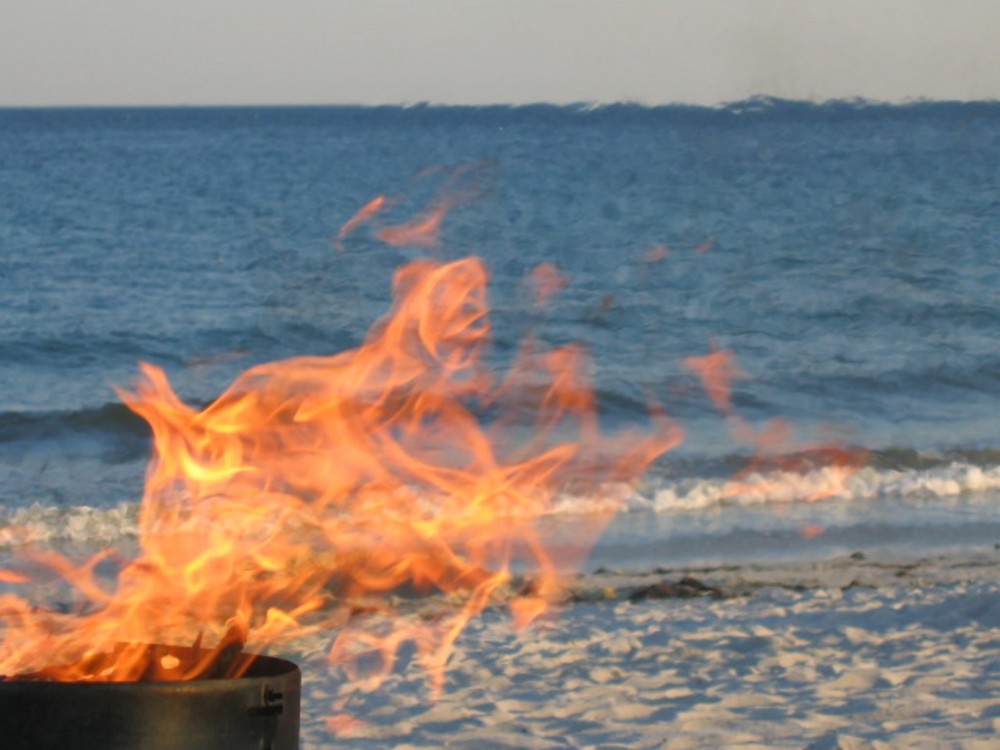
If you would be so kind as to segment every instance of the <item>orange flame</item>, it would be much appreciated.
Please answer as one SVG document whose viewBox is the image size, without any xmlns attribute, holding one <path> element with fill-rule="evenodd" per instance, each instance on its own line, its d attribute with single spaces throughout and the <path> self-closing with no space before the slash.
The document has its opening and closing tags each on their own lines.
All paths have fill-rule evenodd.
<svg viewBox="0 0 1000 750">
<path fill-rule="evenodd" d="M 557 294 L 569 284 L 569 278 L 560 272 L 554 264 L 545 262 L 538 265 L 531 271 L 530 280 L 534 289 L 534 308 L 542 308 Z"/>
<path fill-rule="evenodd" d="M 843 491 L 846 480 L 868 463 L 869 451 L 856 447 L 845 446 L 833 440 L 802 443 L 795 439 L 793 427 L 784 419 L 772 419 L 759 432 L 739 418 L 733 418 L 733 432 L 737 438 L 754 445 L 755 455 L 748 465 L 735 474 L 723 493 L 728 496 L 751 494 L 781 497 L 791 491 L 798 500 L 815 501 L 834 496 Z M 816 475 L 813 482 L 788 488 L 789 476 Z"/>
<path fill-rule="evenodd" d="M 669 255 L 672 249 L 669 245 L 661 244 L 651 248 L 643 255 L 643 261 L 647 263 L 656 263 L 661 261 Z"/>
<path fill-rule="evenodd" d="M 381 194 L 376 197 L 364 205 L 346 222 L 341 227 L 335 239 L 335 245 L 342 252 L 344 248 L 343 241 L 347 236 L 357 230 L 360 226 L 369 221 L 384 208 L 386 201 L 385 195 Z"/>
<path fill-rule="evenodd" d="M 728 415 L 732 413 L 731 396 L 731 382 L 743 374 L 736 364 L 732 352 L 728 350 L 715 350 L 713 344 L 711 353 L 703 356 L 691 356 L 681 360 L 684 366 L 698 374 L 707 393 L 717 408 L 724 414 Z"/>
<path fill-rule="evenodd" d="M 447 202 L 442 202 L 433 206 L 427 211 L 416 216 L 401 224 L 382 227 L 375 235 L 383 242 L 393 246 L 436 248 L 440 245 L 440 225 L 452 206 Z"/>
<path fill-rule="evenodd" d="M 731 401 L 731 382 L 744 374 L 736 364 L 734 354 L 728 350 L 716 350 L 713 345 L 709 355 L 689 357 L 682 360 L 683 365 L 698 374 L 707 393 L 715 405 L 728 419 L 734 439 L 754 446 L 754 457 L 746 467 L 735 474 L 725 488 L 724 495 L 728 497 L 749 494 L 761 496 L 779 497 L 792 491 L 798 499 L 813 501 L 833 496 L 841 492 L 847 479 L 868 462 L 868 452 L 860 448 L 843 446 L 833 440 L 802 444 L 795 440 L 793 426 L 783 419 L 773 419 L 759 431 L 734 412 Z M 818 471 L 824 472 L 810 486 L 788 487 L 788 475 L 804 476 Z"/>
<path fill-rule="evenodd" d="M 477 199 L 486 191 L 485 180 L 496 164 L 487 161 L 448 166 L 434 166 L 423 169 L 417 175 L 417 180 L 440 173 L 447 175 L 436 196 L 426 208 L 401 224 L 385 226 L 376 232 L 376 238 L 391 246 L 437 249 L 440 245 L 441 224 L 452 209 Z"/>
<path fill-rule="evenodd" d="M 597 515 L 579 535 L 543 522 L 565 487 L 589 487 L 634 478 L 681 439 L 680 431 L 654 407 L 649 430 L 607 435 L 599 430 L 584 350 L 577 346 L 545 351 L 530 341 L 505 378 L 496 385 L 480 361 L 490 337 L 484 264 L 476 258 L 449 263 L 413 262 L 396 273 L 393 308 L 359 348 L 329 357 L 304 357 L 252 367 L 209 407 L 197 411 L 177 398 L 162 370 L 146 363 L 135 391 L 120 393 L 127 405 L 151 425 L 154 443 L 140 519 L 141 555 L 123 562 L 104 552 L 80 566 L 53 552 L 29 554 L 30 566 L 55 572 L 76 590 L 73 611 L 44 607 L 12 592 L 0 595 L 0 675 L 44 674 L 47 679 L 125 681 L 151 674 L 147 650 L 129 644 L 214 644 L 200 663 L 185 668 L 183 678 L 219 672 L 219 661 L 245 645 L 255 650 L 322 628 L 338 628 L 329 657 L 354 678 L 376 680 L 390 671 L 399 644 L 412 641 L 438 692 L 449 652 L 468 620 L 503 594 L 519 626 L 541 616 L 561 592 L 562 578 L 608 517 Z M 445 592 L 458 605 L 426 623 L 395 617 L 390 593 L 404 586 L 419 592 Z M 0 579 L 16 587 L 26 575 L 15 569 L 0 571 Z M 529 582 L 511 590 L 513 577 L 524 572 Z M 100 570 L 118 564 L 113 583 Z"/>
<path fill-rule="evenodd" d="M 808 541 L 819 537 L 826 533 L 825 527 L 819 524 L 813 523 L 803 525 L 799 529 L 799 533 L 802 538 Z"/>
</svg>

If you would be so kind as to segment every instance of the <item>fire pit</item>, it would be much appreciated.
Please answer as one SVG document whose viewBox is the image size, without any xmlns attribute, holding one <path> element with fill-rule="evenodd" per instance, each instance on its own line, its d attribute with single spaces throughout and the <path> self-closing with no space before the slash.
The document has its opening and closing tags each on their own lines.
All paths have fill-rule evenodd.
<svg viewBox="0 0 1000 750">
<path fill-rule="evenodd" d="M 104 750 L 221 750 L 294 750 L 298 747 L 301 674 L 296 664 L 278 658 L 240 654 L 231 672 L 242 676 L 185 680 L 157 680 L 133 682 L 53 682 L 35 674 L 0 680 L 0 736 L 4 747 L 27 750 L 100 748 Z M 150 656 L 170 667 L 195 663 L 202 652 L 188 647 L 149 646 Z"/>
</svg>

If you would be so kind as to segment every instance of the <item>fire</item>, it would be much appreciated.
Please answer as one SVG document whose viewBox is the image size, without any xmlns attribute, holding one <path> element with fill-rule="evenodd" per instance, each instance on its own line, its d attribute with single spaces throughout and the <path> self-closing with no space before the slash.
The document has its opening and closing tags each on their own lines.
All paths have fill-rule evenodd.
<svg viewBox="0 0 1000 750">
<path fill-rule="evenodd" d="M 834 496 L 841 492 L 847 479 L 864 466 L 868 460 L 868 452 L 858 447 L 845 446 L 832 439 L 804 442 L 797 440 L 793 426 L 779 417 L 770 421 L 759 431 L 737 417 L 732 417 L 732 429 L 737 438 L 754 446 L 754 457 L 747 466 L 734 475 L 725 490 L 726 496 L 747 495 L 777 499 L 787 497 L 815 501 Z M 799 481 L 789 487 L 788 477 L 808 477 L 808 481 Z"/>
<path fill-rule="evenodd" d="M 732 381 L 745 375 L 739 368 L 732 351 L 716 349 L 713 343 L 709 355 L 686 357 L 681 363 L 698 375 L 706 392 L 718 410 L 728 419 L 731 433 L 735 439 L 753 446 L 754 456 L 748 465 L 734 475 L 724 490 L 724 496 L 753 495 L 764 498 L 777 499 L 790 496 L 812 501 L 834 496 L 841 492 L 847 479 L 867 463 L 869 453 L 861 448 L 844 446 L 832 439 L 803 444 L 795 438 L 793 426 L 781 418 L 774 418 L 758 430 L 736 413 L 732 405 Z M 797 482 L 789 486 L 790 475 L 811 478 L 810 482 Z M 814 530 L 802 534 L 808 538 L 819 536 Z"/>
<path fill-rule="evenodd" d="M 385 206 L 387 200 L 385 195 L 381 194 L 365 204 L 346 222 L 341 227 L 335 239 L 334 243 L 338 250 L 343 251 L 344 247 L 343 242 L 345 238 L 367 222 L 371 221 Z"/>
<path fill-rule="evenodd" d="M 577 344 L 550 349 L 529 338 L 502 378 L 483 364 L 491 337 L 485 267 L 477 257 L 446 263 L 421 259 L 399 269 L 394 280 L 392 308 L 357 349 L 329 356 L 302 357 L 251 367 L 206 409 L 192 408 L 175 394 L 163 369 L 144 363 L 136 387 L 119 395 L 152 428 L 153 446 L 140 515 L 140 553 L 128 559 L 109 549 L 81 563 L 53 551 L 25 548 L 22 563 L 0 573 L 0 676 L 55 680 L 123 681 L 234 676 L 250 662 L 235 657 L 318 631 L 331 632 L 330 660 L 358 682 L 376 683 L 391 672 L 400 646 L 410 642 L 439 694 L 452 646 L 470 619 L 492 603 L 506 603 L 516 627 L 524 627 L 547 613 L 617 507 L 611 492 L 602 512 L 558 524 L 548 522 L 562 492 L 589 491 L 635 479 L 683 438 L 680 428 L 651 403 L 648 428 L 608 434 L 600 428 L 586 351 Z M 712 347 L 709 354 L 684 359 L 730 424 L 735 439 L 754 445 L 756 459 L 730 482 L 728 493 L 769 492 L 772 473 L 823 470 L 844 478 L 860 466 L 864 456 L 831 442 L 797 447 L 786 424 L 776 420 L 758 432 L 734 413 L 730 387 L 741 373 L 731 352 Z M 382 194 L 365 204 L 338 230 L 336 246 L 366 223 L 385 244 L 436 249 L 447 214 L 483 194 L 491 163 L 476 163 L 447 170 L 444 186 L 420 213 L 397 225 L 379 222 L 389 200 Z M 395 593 L 442 594 L 448 605 L 422 621 L 398 616 Z M 536 310 L 570 283 L 554 265 L 543 262 L 529 276 Z M 73 592 L 71 606 L 45 607 L 30 596 L 56 579 Z M 197 646 L 193 663 L 156 655 L 148 644 Z M 587 319 L 602 320 L 616 302 L 608 293 Z M 665 244 L 647 252 L 646 261 L 659 262 L 671 251 Z M 694 249 L 707 252 L 711 239 Z"/>
<path fill-rule="evenodd" d="M 376 238 L 387 245 L 433 250 L 440 247 L 443 222 L 452 210 L 475 201 L 488 191 L 489 178 L 495 165 L 492 161 L 466 163 L 455 166 L 437 166 L 425 168 L 416 177 L 422 179 L 441 174 L 445 175 L 443 181 L 438 187 L 437 193 L 423 209 L 401 223 L 381 226 L 374 233 Z M 388 205 L 382 195 L 362 207 L 338 232 L 337 243 L 362 224 L 372 219 Z"/>
<path fill-rule="evenodd" d="M 719 411 L 726 415 L 732 414 L 731 394 L 732 381 L 744 374 L 736 365 L 733 353 L 728 350 L 716 350 L 713 344 L 711 353 L 701 356 L 690 356 L 681 361 L 683 365 L 698 374 L 707 393 Z"/>
<path fill-rule="evenodd" d="M 545 306 L 557 294 L 569 284 L 569 278 L 562 274 L 554 264 L 546 262 L 536 266 L 530 273 L 530 281 L 533 287 L 534 297 L 533 305 L 537 309 Z"/>
<path fill-rule="evenodd" d="M 508 603 L 517 626 L 541 616 L 560 594 L 563 578 L 608 517 L 599 515 L 569 535 L 579 543 L 567 552 L 544 520 L 565 487 L 588 487 L 635 478 L 681 439 L 680 430 L 654 406 L 648 429 L 606 435 L 599 427 L 585 350 L 575 345 L 549 350 L 530 340 L 504 378 L 496 378 L 482 363 L 490 338 L 486 271 L 480 259 L 469 258 L 449 263 L 418 261 L 401 268 L 394 281 L 394 306 L 357 349 L 330 356 L 303 357 L 252 367 L 202 411 L 181 402 L 160 368 L 144 363 L 136 388 L 120 395 L 151 426 L 154 444 L 140 518 L 140 555 L 122 560 L 109 550 L 79 565 L 54 552 L 29 551 L 24 566 L 0 572 L 8 591 L 56 574 L 77 592 L 72 610 L 42 607 L 20 592 L 0 595 L 0 675 L 42 675 L 45 679 L 127 681 L 170 672 L 168 664 L 150 665 L 146 643 L 200 645 L 209 655 L 181 677 L 217 674 L 244 646 L 256 651 L 321 628 L 336 634 L 329 657 L 356 679 L 375 679 L 389 671 L 399 645 L 411 641 L 439 691 L 450 649 L 469 619 L 500 598 Z M 444 592 L 455 605 L 420 625 L 394 615 L 392 591 Z"/>
<path fill-rule="evenodd" d="M 440 244 L 440 228 L 443 221 L 451 207 L 448 203 L 444 202 L 432 206 L 425 212 L 420 214 L 401 224 L 383 227 L 376 234 L 379 240 L 389 245 L 431 248 L 437 248 Z"/>
<path fill-rule="evenodd" d="M 664 259 L 670 254 L 672 250 L 670 246 L 661 244 L 651 248 L 643 255 L 643 261 L 647 263 L 656 263 Z"/>
</svg>

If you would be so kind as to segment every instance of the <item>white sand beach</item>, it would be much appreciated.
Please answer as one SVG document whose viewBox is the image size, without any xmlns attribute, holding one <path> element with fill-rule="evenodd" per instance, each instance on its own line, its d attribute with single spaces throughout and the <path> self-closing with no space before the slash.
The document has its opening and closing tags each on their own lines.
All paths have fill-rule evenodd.
<svg viewBox="0 0 1000 750">
<path fill-rule="evenodd" d="M 450 661 L 445 694 L 431 702 L 425 673 L 405 654 L 388 682 L 370 692 L 348 684 L 326 664 L 327 639 L 309 638 L 285 653 L 303 668 L 302 747 L 307 748 L 471 748 L 481 749 L 618 748 L 798 748 L 852 750 L 891 748 L 957 748 L 981 750 L 1000 745 L 1000 550 L 984 549 L 966 555 L 908 560 L 867 558 L 861 554 L 822 562 L 658 571 L 640 575 L 604 571 L 580 578 L 567 604 L 550 623 L 515 634 L 503 609 L 490 609 L 464 632 Z"/>
</svg>

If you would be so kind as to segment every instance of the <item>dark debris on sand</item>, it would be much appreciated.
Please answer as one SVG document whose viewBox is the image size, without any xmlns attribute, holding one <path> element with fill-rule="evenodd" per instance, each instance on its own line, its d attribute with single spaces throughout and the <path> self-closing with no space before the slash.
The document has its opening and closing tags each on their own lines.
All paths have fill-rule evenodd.
<svg viewBox="0 0 1000 750">
<path fill-rule="evenodd" d="M 981 580 L 995 580 L 1000 570 L 1000 550 L 980 551 L 966 555 L 905 559 L 881 559 L 859 552 L 843 557 L 819 561 L 789 563 L 732 565 L 701 568 L 658 569 L 644 573 L 627 572 L 602 569 L 581 576 L 567 597 L 568 603 L 629 600 L 635 602 L 703 597 L 718 599 L 752 596 L 760 590 L 775 588 L 792 590 L 874 588 L 902 586 L 916 588 L 932 585 L 950 585 Z"/>
<path fill-rule="evenodd" d="M 700 580 L 690 576 L 686 576 L 675 582 L 664 580 L 637 588 L 628 593 L 626 598 L 630 601 L 642 601 L 652 599 L 681 598 L 691 598 L 703 596 L 720 599 L 725 596 L 722 590 L 716 587 L 707 585 Z"/>
</svg>

